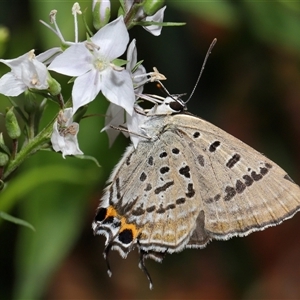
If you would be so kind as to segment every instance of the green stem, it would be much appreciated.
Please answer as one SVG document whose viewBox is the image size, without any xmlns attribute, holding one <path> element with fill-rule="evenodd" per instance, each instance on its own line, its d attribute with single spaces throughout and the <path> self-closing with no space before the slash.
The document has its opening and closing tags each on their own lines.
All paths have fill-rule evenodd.
<svg viewBox="0 0 300 300">
<path fill-rule="evenodd" d="M 12 159 L 15 159 L 16 154 L 18 150 L 18 141 L 17 139 L 13 139 L 12 142 L 12 153 L 11 155 Z"/>
<path fill-rule="evenodd" d="M 51 135 L 53 131 L 53 123 L 55 122 L 56 118 L 56 116 L 37 136 L 30 140 L 28 142 L 20 151 L 20 152 L 16 154 L 15 158 L 11 160 L 10 161 L 6 167 L 2 178 L 0 178 L 4 181 L 13 171 L 17 169 L 26 158 L 40 149 L 44 146 L 44 144 L 49 142 L 50 140 Z"/>
</svg>

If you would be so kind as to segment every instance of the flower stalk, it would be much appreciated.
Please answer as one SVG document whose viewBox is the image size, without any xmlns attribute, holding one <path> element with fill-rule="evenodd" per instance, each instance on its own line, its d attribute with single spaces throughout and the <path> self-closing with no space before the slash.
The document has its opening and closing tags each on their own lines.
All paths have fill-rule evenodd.
<svg viewBox="0 0 300 300">
<path fill-rule="evenodd" d="M 11 158 L 8 163 L 5 167 L 2 175 L 1 180 L 4 181 L 31 155 L 39 150 L 49 143 L 53 130 L 53 125 L 56 119 L 56 116 L 41 132 L 32 139 L 29 140 L 17 154 L 16 152 L 15 157 L 10 156 L 12 157 Z"/>
</svg>

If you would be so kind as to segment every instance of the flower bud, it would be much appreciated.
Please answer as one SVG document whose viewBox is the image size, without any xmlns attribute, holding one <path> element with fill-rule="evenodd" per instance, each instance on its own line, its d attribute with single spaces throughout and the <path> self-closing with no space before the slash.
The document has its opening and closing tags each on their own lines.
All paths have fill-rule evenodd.
<svg viewBox="0 0 300 300">
<path fill-rule="evenodd" d="M 29 90 L 27 90 L 24 92 L 26 100 L 24 102 L 24 108 L 25 112 L 29 114 L 29 115 L 35 112 L 37 107 L 36 102 L 35 104 L 36 95 Z"/>
<path fill-rule="evenodd" d="M 143 4 L 143 9 L 147 16 L 151 16 L 153 15 L 160 9 L 164 6 L 165 1 L 163 0 L 145 0 Z"/>
<path fill-rule="evenodd" d="M 20 137 L 21 133 L 21 131 L 16 117 L 13 111 L 13 107 L 7 111 L 5 118 L 5 126 L 7 130 L 8 136 L 12 139 L 16 139 Z"/>
<path fill-rule="evenodd" d="M 10 153 L 9 149 L 5 144 L 3 137 L 3 133 L 1 131 L 0 136 L 0 151 L 6 152 L 8 154 Z"/>
<path fill-rule="evenodd" d="M 94 28 L 98 30 L 104 26 L 108 23 L 110 19 L 111 5 L 110 0 L 93 0 L 93 22 Z"/>
<path fill-rule="evenodd" d="M 8 161 L 9 161 L 9 157 L 6 153 L 0 152 L 0 167 L 5 167 L 3 166 L 7 165 Z"/>
<path fill-rule="evenodd" d="M 53 78 L 51 77 L 49 73 L 48 72 L 48 77 L 47 81 L 48 85 L 49 85 L 48 90 L 51 94 L 51 95 L 55 96 L 59 94 L 61 91 L 61 87 L 59 83 Z"/>
</svg>

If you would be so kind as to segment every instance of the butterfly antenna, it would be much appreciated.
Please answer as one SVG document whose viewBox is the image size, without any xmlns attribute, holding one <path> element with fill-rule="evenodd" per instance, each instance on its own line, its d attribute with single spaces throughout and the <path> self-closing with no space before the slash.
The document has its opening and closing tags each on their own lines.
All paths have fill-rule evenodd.
<svg viewBox="0 0 300 300">
<path fill-rule="evenodd" d="M 199 82 L 205 67 L 207 61 L 209 56 L 211 53 L 211 52 L 217 41 L 217 40 L 218 39 L 214 38 L 207 52 L 199 74 L 197 80 L 191 93 L 189 97 L 185 103 L 185 104 L 189 102 L 192 97 L 194 93 Z"/>
</svg>

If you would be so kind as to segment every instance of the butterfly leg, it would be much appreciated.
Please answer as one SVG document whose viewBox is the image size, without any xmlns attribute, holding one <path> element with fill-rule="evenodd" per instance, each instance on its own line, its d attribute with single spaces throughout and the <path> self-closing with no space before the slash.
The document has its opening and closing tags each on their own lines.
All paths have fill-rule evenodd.
<svg viewBox="0 0 300 300">
<path fill-rule="evenodd" d="M 112 129 L 128 133 L 129 134 L 131 134 L 144 138 L 148 140 L 151 140 L 151 137 L 137 133 L 129 131 L 128 129 L 122 126 L 118 126 L 118 127 L 111 125 L 110 124 L 110 128 L 112 128 Z"/>
<path fill-rule="evenodd" d="M 152 289 L 153 287 L 153 285 L 151 277 L 145 265 L 145 260 L 147 257 L 147 252 L 141 249 L 139 249 L 140 256 L 139 267 L 146 275 L 149 282 L 149 288 Z"/>
</svg>

